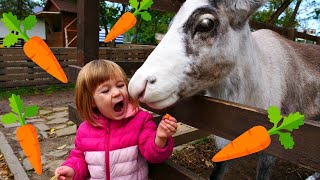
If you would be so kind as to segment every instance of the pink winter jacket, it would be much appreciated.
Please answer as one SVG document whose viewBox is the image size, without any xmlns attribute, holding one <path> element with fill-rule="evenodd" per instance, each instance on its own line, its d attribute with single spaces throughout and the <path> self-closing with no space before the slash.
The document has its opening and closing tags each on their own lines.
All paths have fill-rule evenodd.
<svg viewBox="0 0 320 180">
<path fill-rule="evenodd" d="M 101 116 L 96 120 L 103 126 L 99 127 L 95 127 L 84 121 L 79 127 L 75 139 L 75 147 L 71 152 L 69 156 L 62 165 L 71 167 L 75 173 L 74 180 L 80 180 L 84 179 L 99 180 L 144 180 L 148 179 L 148 166 L 147 161 L 151 163 L 161 163 L 168 159 L 173 150 L 173 139 L 169 137 L 166 147 L 161 149 L 155 144 L 156 126 L 153 120 L 153 116 L 147 112 L 140 110 L 135 113 L 135 115 L 119 121 L 110 120 Z"/>
</svg>

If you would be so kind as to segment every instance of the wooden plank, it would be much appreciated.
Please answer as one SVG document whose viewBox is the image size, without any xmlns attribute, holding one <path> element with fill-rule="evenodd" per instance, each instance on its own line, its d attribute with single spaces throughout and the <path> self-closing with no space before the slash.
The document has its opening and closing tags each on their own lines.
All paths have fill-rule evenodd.
<svg viewBox="0 0 320 180">
<path fill-rule="evenodd" d="M 1 63 L 7 61 L 25 61 L 30 59 L 26 56 L 24 55 L 17 55 L 15 56 L 0 56 L 0 61 Z"/>
<path fill-rule="evenodd" d="M 149 178 L 151 178 L 153 180 L 167 180 L 165 179 L 172 180 L 203 180 L 205 179 L 195 174 L 191 171 L 175 163 L 170 159 L 165 162 L 166 163 L 158 164 L 153 164 L 149 163 Z"/>
<path fill-rule="evenodd" d="M 68 72 L 67 70 L 68 76 L 67 74 L 68 78 L 68 81 L 71 83 L 76 83 L 76 80 L 79 73 L 81 69 L 81 67 L 76 65 L 69 65 L 68 68 Z"/>
<path fill-rule="evenodd" d="M 30 61 L 28 62 L 4 62 L 0 63 L 0 68 L 13 67 L 38 67 L 38 65 Z M 59 61 L 60 64 L 63 68 L 69 65 L 74 65 L 78 62 L 74 61 Z"/>
<path fill-rule="evenodd" d="M 110 58 L 125 59 L 132 59 L 134 58 L 145 59 L 150 55 L 146 54 L 122 54 L 118 53 L 120 54 L 109 54 L 99 55 L 101 59 L 102 57 L 105 58 Z"/>
<path fill-rule="evenodd" d="M 80 66 L 83 66 L 92 60 L 97 59 L 99 59 L 99 1 L 85 0 L 78 0 L 77 3 L 77 8 L 78 12 L 77 15 L 78 23 L 77 30 L 78 28 L 77 37 L 77 57 L 78 63 L 76 63 Z"/>
<path fill-rule="evenodd" d="M 30 73 L 45 72 L 42 68 L 38 67 L 30 68 L 24 68 L 16 67 L 18 68 L 9 67 L 11 68 L 0 69 L 0 74 L 15 74 Z"/>
<path fill-rule="evenodd" d="M 152 6 L 151 8 L 154 9 L 163 11 L 172 12 L 177 12 L 185 0 L 156 0 Z M 112 2 L 116 2 L 126 4 L 128 4 L 128 1 L 126 0 L 109 0 Z"/>
<path fill-rule="evenodd" d="M 0 51 L 0 56 L 7 54 L 24 54 L 23 48 L 1 48 Z"/>
<path fill-rule="evenodd" d="M 149 109 L 159 114 L 163 114 L 167 112 L 171 114 L 182 122 L 191 126 L 214 134 L 230 140 L 234 139 L 250 128 L 257 125 L 261 125 L 269 129 L 273 126 L 269 121 L 266 110 L 249 107 L 234 103 L 207 97 L 196 96 L 180 102 L 171 108 L 160 111 Z M 320 137 L 320 123 L 318 122 L 305 120 L 305 124 L 300 129 L 293 132 L 292 134 L 296 143 L 292 150 L 286 150 L 280 145 L 277 135 L 272 136 L 272 144 L 264 151 L 267 153 L 272 155 L 292 162 L 300 165 L 304 167 L 316 170 L 320 170 L 320 158 L 319 154 L 320 150 L 320 142 L 317 137 Z"/>
<path fill-rule="evenodd" d="M 33 74 L 14 74 L 4 75 L 0 75 L 0 81 L 6 81 L 23 80 L 31 79 L 48 78 L 55 78 L 49 74 L 45 72 L 41 73 Z"/>
<path fill-rule="evenodd" d="M 53 79 L 45 79 L 41 80 L 37 79 L 39 80 L 22 81 L 14 81 L 0 82 L 0 87 L 7 88 L 17 87 L 32 86 L 50 85 L 58 84 L 62 84 L 59 80 Z"/>
</svg>

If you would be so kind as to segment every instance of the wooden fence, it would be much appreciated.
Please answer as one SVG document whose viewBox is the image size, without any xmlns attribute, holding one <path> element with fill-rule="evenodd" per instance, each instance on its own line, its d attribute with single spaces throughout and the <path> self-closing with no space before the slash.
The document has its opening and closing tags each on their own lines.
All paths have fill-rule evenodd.
<svg viewBox="0 0 320 180">
<path fill-rule="evenodd" d="M 38 66 L 25 55 L 22 48 L 0 48 L 0 88 L 11 88 L 23 86 L 41 86 L 59 84 L 63 84 L 57 80 Z M 142 65 L 142 64 L 155 47 L 147 47 L 149 46 L 142 47 L 126 46 L 128 47 L 114 48 L 100 48 L 99 53 L 99 57 L 103 59 L 108 59 L 116 62 L 126 70 L 128 69 L 132 69 L 128 74 L 129 76 L 133 74 L 136 69 Z M 69 71 L 68 70 L 68 65 L 77 65 L 77 53 L 76 48 L 52 48 L 52 50 L 65 72 Z M 133 64 L 127 64 L 128 61 L 134 62 L 135 68 L 129 66 Z"/>
<path fill-rule="evenodd" d="M 256 125 L 261 125 L 269 129 L 274 125 L 269 122 L 266 110 L 250 107 L 235 103 L 202 96 L 197 96 L 178 102 L 175 106 L 161 110 L 157 110 L 151 109 L 144 105 L 141 105 L 147 109 L 161 115 L 168 113 L 172 115 L 181 122 L 196 128 L 200 130 L 174 137 L 175 145 L 176 146 L 213 134 L 230 140 L 234 139 L 247 130 Z M 320 150 L 320 141 L 316 138 L 320 136 L 320 123 L 312 120 L 305 120 L 305 124 L 297 130 L 292 133 L 295 143 L 294 149 L 290 150 L 285 150 L 280 144 L 277 136 L 271 136 L 272 141 L 271 145 L 263 151 L 274 156 L 291 162 L 312 170 L 320 171 L 320 158 L 319 154 Z M 154 180 L 161 179 L 204 179 L 183 167 L 170 160 L 165 163 L 158 165 L 150 164 L 150 172 L 149 177 Z M 69 119 L 78 125 L 82 122 L 82 121 L 74 105 L 69 105 Z M 76 77 L 81 68 L 82 67 L 74 66 L 72 76 Z M 134 64 L 134 62 L 130 62 L 130 64 Z"/>
<path fill-rule="evenodd" d="M 253 21 L 250 21 L 250 27 L 257 30 L 260 29 L 269 29 L 276 32 L 285 37 L 288 39 L 295 41 L 297 37 L 298 38 L 299 38 L 314 42 L 315 44 L 320 45 L 320 37 L 307 34 L 306 32 L 298 32 L 296 29 L 292 28 L 283 28 L 275 26 L 270 24 Z"/>
</svg>

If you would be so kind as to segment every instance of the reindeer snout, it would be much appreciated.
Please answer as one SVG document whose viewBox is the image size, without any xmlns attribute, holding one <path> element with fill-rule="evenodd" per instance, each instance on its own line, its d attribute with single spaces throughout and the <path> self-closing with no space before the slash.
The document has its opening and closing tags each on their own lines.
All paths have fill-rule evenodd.
<svg viewBox="0 0 320 180">
<path fill-rule="evenodd" d="M 146 77 L 137 76 L 133 76 L 131 80 L 130 81 L 128 88 L 130 96 L 135 99 L 139 99 L 142 100 L 145 91 L 148 84 L 154 84 L 156 81 L 156 77 L 154 76 L 149 76 L 145 78 Z"/>
<path fill-rule="evenodd" d="M 156 81 L 156 77 L 154 76 L 149 76 L 147 79 L 147 83 L 154 84 Z"/>
</svg>

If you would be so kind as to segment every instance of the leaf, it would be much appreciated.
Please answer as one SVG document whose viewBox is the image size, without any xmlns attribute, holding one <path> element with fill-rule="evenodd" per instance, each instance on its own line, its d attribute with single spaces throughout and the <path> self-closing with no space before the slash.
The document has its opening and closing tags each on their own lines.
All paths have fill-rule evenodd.
<svg viewBox="0 0 320 180">
<path fill-rule="evenodd" d="M 14 34 L 10 33 L 4 38 L 3 43 L 3 45 L 7 47 L 13 46 L 13 45 L 17 43 L 18 39 L 18 36 Z"/>
<path fill-rule="evenodd" d="M 24 27 L 25 32 L 26 30 L 30 30 L 34 27 L 37 22 L 36 16 L 34 15 L 29 15 L 29 16 L 25 18 L 22 22 L 22 23 Z"/>
<path fill-rule="evenodd" d="M 302 115 L 298 112 L 297 112 L 294 114 L 290 113 L 288 117 L 284 117 L 284 119 L 280 127 L 278 128 L 283 129 L 285 129 L 291 132 L 292 131 L 295 129 L 299 129 L 300 126 L 304 124 L 304 115 Z"/>
<path fill-rule="evenodd" d="M 55 129 L 53 128 L 51 128 L 49 134 L 51 135 L 55 133 Z"/>
<path fill-rule="evenodd" d="M 15 114 L 11 112 L 2 116 L 2 122 L 5 124 L 10 124 L 15 123 L 18 119 L 18 117 L 14 115 Z"/>
<path fill-rule="evenodd" d="M 135 9 L 138 9 L 138 6 L 139 4 L 137 0 L 129 0 L 130 6 Z"/>
<path fill-rule="evenodd" d="M 138 10 L 148 10 L 148 8 L 150 8 L 152 6 L 153 2 L 152 0 L 142 0 L 144 1 L 140 2 L 140 9 Z"/>
<path fill-rule="evenodd" d="M 271 122 L 275 125 L 277 125 L 282 118 L 282 116 L 279 109 L 275 106 L 270 106 L 268 110 L 268 118 L 270 119 L 270 123 Z"/>
<path fill-rule="evenodd" d="M 143 11 L 145 12 L 140 12 L 142 19 L 146 21 L 150 21 L 152 17 L 151 16 L 147 11 Z"/>
<path fill-rule="evenodd" d="M 24 106 L 23 107 L 23 102 L 20 97 L 18 94 L 18 96 L 14 94 L 12 94 L 11 98 L 9 98 L 10 103 L 9 106 L 11 107 L 12 111 L 19 115 L 21 115 L 22 111 Z"/>
<path fill-rule="evenodd" d="M 294 145 L 295 144 L 293 139 L 291 135 L 291 133 L 283 133 L 279 132 L 279 140 L 281 144 L 282 145 L 283 145 L 285 149 L 292 149 Z"/>
<path fill-rule="evenodd" d="M 16 15 L 14 15 L 10 12 L 8 13 L 3 13 L 3 18 L 1 19 L 4 24 L 9 30 L 10 31 L 20 31 L 20 21 L 18 20 Z"/>
<path fill-rule="evenodd" d="M 25 108 L 24 118 L 25 117 L 30 117 L 35 116 L 38 112 L 39 107 L 35 105 L 31 105 L 33 106 L 29 106 Z"/>
</svg>

